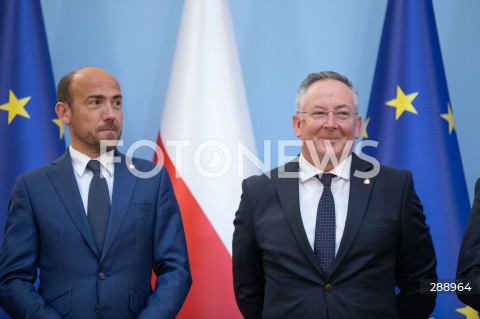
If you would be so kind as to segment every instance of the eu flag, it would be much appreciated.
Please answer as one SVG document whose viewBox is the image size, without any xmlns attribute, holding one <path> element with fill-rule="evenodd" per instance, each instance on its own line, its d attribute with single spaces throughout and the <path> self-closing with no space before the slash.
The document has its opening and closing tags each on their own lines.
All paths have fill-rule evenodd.
<svg viewBox="0 0 480 319">
<path fill-rule="evenodd" d="M 390 0 L 387 9 L 367 116 L 364 125 L 363 138 L 380 142 L 376 148 L 369 148 L 368 153 L 382 163 L 396 167 L 411 170 L 414 177 L 416 190 L 424 206 L 427 222 L 430 226 L 438 262 L 437 270 L 439 279 L 454 282 L 457 258 L 463 231 L 469 212 L 469 202 L 458 144 L 452 104 L 449 97 L 431 0 Z M 437 299 L 437 305 L 432 317 L 439 319 L 472 318 L 474 314 L 457 299 L 455 294 L 439 293 Z"/>
<path fill-rule="evenodd" d="M 40 4 L 39 0 L 0 0 L 0 155 L 0 245 L 3 240 L 3 235 L 7 213 L 8 201 L 16 176 L 45 164 L 62 154 L 66 150 L 63 138 L 63 126 L 56 116 L 54 109 L 56 101 L 54 81 Z M 7 318 L 5 314 L 0 310 L 0 318 Z"/>
</svg>

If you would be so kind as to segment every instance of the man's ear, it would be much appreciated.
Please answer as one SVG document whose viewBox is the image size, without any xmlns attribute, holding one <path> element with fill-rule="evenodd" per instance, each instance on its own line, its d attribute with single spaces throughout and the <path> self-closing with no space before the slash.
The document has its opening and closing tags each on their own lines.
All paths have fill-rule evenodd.
<svg viewBox="0 0 480 319">
<path fill-rule="evenodd" d="M 71 120 L 72 112 L 71 107 L 63 102 L 57 102 L 55 106 L 55 111 L 60 120 L 67 125 L 69 124 Z"/>
<path fill-rule="evenodd" d="M 357 115 L 355 121 L 355 137 L 356 139 L 359 138 L 362 132 L 362 117 L 359 115 Z"/>
<path fill-rule="evenodd" d="M 300 119 L 298 114 L 294 114 L 292 118 L 292 123 L 295 135 L 297 138 L 301 138 L 301 119 Z"/>
</svg>

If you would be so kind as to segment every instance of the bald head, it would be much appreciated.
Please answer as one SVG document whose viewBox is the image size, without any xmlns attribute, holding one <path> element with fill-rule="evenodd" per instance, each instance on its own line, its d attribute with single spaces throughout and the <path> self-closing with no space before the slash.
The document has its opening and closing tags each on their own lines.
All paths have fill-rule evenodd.
<svg viewBox="0 0 480 319">
<path fill-rule="evenodd" d="M 94 66 L 86 66 L 73 71 L 62 77 L 59 82 L 57 88 L 57 101 L 65 103 L 69 105 L 69 106 L 73 106 L 73 100 L 72 87 L 75 81 L 80 80 L 87 78 L 95 78 L 101 76 L 107 78 L 111 78 L 112 82 L 116 82 L 118 85 L 118 82 L 115 77 L 108 72 L 101 68 Z"/>
</svg>

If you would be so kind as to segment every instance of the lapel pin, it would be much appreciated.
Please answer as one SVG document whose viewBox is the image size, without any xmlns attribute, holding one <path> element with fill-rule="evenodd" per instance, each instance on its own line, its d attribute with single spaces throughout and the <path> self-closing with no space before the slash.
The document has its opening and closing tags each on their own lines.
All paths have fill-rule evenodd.
<svg viewBox="0 0 480 319">
<path fill-rule="evenodd" d="M 371 179 L 367 178 L 362 182 L 366 185 L 370 184 L 370 180 Z"/>
</svg>

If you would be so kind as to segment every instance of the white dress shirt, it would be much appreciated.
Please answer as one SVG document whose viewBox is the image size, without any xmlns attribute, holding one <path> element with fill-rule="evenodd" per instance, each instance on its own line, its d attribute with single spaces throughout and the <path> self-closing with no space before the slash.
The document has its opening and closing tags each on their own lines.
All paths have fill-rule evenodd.
<svg viewBox="0 0 480 319">
<path fill-rule="evenodd" d="M 76 150 L 70 145 L 69 150 L 72 161 L 73 168 L 85 211 L 87 214 L 88 202 L 88 195 L 89 191 L 90 183 L 93 177 L 93 172 L 86 168 L 87 164 L 92 158 Z M 99 158 L 95 158 L 95 160 L 99 160 L 101 164 L 101 173 L 106 179 L 109 191 L 110 199 L 110 203 L 112 199 L 113 182 L 114 178 L 114 163 L 110 162 L 104 163 Z M 113 157 L 113 150 L 107 152 L 108 157 Z"/>
<path fill-rule="evenodd" d="M 323 173 L 310 163 L 300 154 L 299 167 L 300 176 L 299 181 L 299 196 L 301 216 L 308 240 L 313 251 L 314 243 L 316 222 L 317 210 L 319 201 L 324 188 L 322 183 L 315 176 Z M 335 203 L 336 236 L 335 243 L 335 254 L 337 253 L 344 231 L 348 208 L 350 184 L 350 172 L 352 157 L 351 155 L 332 170 L 329 172 L 337 176 L 332 179 L 331 185 L 331 189 Z"/>
</svg>

